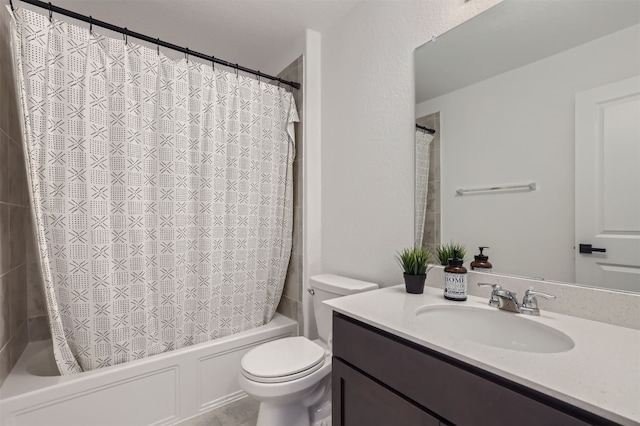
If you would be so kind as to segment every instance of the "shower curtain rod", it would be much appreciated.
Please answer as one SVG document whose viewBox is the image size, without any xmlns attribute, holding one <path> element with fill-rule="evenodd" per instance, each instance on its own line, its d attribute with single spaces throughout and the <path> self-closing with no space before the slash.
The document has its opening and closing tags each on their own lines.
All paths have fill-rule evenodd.
<svg viewBox="0 0 640 426">
<path fill-rule="evenodd" d="M 418 125 L 419 124 L 416 124 L 416 128 L 424 131 L 432 135 L 436 133 L 437 132 L 433 129 Z"/>
<path fill-rule="evenodd" d="M 95 19 L 90 16 L 83 15 L 39 0 L 21 0 L 22 2 L 49 10 L 49 17 L 51 20 L 53 12 L 85 22 L 90 24 L 90 32 L 93 26 L 98 26 L 125 35 L 125 41 L 127 37 L 133 37 L 155 45 L 159 47 L 163 47 L 180 52 L 184 53 L 186 57 L 191 56 L 215 63 L 254 75 L 259 78 L 262 77 L 270 80 L 274 80 L 292 87 L 296 89 L 300 89 L 300 83 L 289 81 L 257 71 L 226 61 L 178 46 L 174 44 L 163 41 L 158 38 L 154 38 L 120 27 Z M 13 0 L 9 0 L 11 8 L 14 11 Z"/>
</svg>

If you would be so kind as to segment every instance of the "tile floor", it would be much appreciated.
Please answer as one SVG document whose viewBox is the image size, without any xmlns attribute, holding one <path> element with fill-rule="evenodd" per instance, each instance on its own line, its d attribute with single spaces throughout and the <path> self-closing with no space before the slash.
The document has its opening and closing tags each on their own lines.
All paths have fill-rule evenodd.
<svg viewBox="0 0 640 426">
<path fill-rule="evenodd" d="M 245 398 L 211 411 L 177 424 L 176 426 L 255 426 L 257 421 L 259 402 L 248 397 Z"/>
</svg>

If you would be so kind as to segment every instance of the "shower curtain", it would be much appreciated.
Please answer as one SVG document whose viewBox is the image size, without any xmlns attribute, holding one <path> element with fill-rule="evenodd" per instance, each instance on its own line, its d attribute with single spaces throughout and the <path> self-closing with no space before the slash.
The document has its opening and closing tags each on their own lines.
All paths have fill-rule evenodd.
<svg viewBox="0 0 640 426">
<path fill-rule="evenodd" d="M 23 118 L 24 141 L 32 207 L 56 361 L 63 375 L 123 363 L 235 333 L 270 322 L 281 295 L 291 249 L 292 203 L 293 122 L 298 120 L 292 95 L 280 88 L 185 59 L 175 62 L 154 49 L 91 33 L 85 28 L 70 24 L 21 8 L 14 13 L 12 42 Z"/>
<path fill-rule="evenodd" d="M 435 136 L 417 128 L 415 134 L 415 179 L 416 183 L 415 196 L 415 227 L 414 243 L 416 247 L 423 247 L 424 230 L 427 206 L 428 182 L 430 155 L 430 145 Z"/>
</svg>

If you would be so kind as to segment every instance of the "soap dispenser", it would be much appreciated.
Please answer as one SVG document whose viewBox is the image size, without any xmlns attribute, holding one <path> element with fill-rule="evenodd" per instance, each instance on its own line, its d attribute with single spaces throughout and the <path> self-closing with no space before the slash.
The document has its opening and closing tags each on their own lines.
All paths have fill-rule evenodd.
<svg viewBox="0 0 640 426">
<path fill-rule="evenodd" d="M 457 249 L 454 253 L 454 258 L 448 260 L 448 266 L 444 268 L 445 276 L 445 280 L 444 297 L 449 300 L 458 301 L 463 301 L 467 300 L 467 270 L 463 265 L 463 259 L 458 259 L 458 253 Z"/>
<path fill-rule="evenodd" d="M 489 248 L 485 246 L 480 246 L 479 248 L 480 254 L 474 256 L 474 261 L 470 265 L 472 271 L 484 272 L 488 273 L 492 271 L 492 264 L 488 260 L 488 256 L 483 254 L 483 250 Z"/>
</svg>

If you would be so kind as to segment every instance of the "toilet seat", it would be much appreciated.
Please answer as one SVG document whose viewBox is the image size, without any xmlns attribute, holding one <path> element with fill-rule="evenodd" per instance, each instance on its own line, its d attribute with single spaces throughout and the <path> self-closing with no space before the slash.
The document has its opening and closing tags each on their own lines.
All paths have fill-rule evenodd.
<svg viewBox="0 0 640 426">
<path fill-rule="evenodd" d="M 241 364 L 243 376 L 250 380 L 261 383 L 283 383 L 304 377 L 318 370 L 323 366 L 327 353 L 322 347 L 302 336 L 280 339 L 260 345 L 247 353 L 242 359 Z"/>
</svg>

